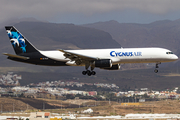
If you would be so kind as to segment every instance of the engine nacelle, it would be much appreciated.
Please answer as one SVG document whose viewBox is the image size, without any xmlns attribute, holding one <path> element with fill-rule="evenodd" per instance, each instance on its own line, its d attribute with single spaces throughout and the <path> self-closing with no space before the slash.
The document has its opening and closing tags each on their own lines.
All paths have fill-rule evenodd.
<svg viewBox="0 0 180 120">
<path fill-rule="evenodd" d="M 111 59 L 103 59 L 101 60 L 97 60 L 93 62 L 95 63 L 93 63 L 95 67 L 104 68 L 111 68 L 112 67 L 112 63 Z"/>
<path fill-rule="evenodd" d="M 120 64 L 116 64 L 118 65 L 112 65 L 112 67 L 108 68 L 103 68 L 101 69 L 112 70 L 119 70 L 120 68 Z"/>
</svg>

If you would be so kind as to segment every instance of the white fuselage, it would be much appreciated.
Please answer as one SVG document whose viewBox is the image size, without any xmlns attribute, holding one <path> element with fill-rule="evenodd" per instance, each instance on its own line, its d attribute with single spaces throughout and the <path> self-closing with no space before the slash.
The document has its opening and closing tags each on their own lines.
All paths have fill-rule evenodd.
<svg viewBox="0 0 180 120">
<path fill-rule="evenodd" d="M 122 48 L 118 49 L 114 48 L 115 49 L 94 49 L 76 50 L 66 50 L 66 51 L 82 55 L 99 59 L 111 59 L 113 64 L 132 63 L 155 63 L 170 62 L 174 61 L 178 59 L 178 57 L 169 50 L 168 49 L 160 48 Z M 67 58 L 64 55 L 64 53 L 57 50 L 58 51 L 40 51 L 40 53 L 49 58 L 59 61 L 67 62 L 71 60 Z M 76 64 L 71 64 L 74 65 Z"/>
</svg>

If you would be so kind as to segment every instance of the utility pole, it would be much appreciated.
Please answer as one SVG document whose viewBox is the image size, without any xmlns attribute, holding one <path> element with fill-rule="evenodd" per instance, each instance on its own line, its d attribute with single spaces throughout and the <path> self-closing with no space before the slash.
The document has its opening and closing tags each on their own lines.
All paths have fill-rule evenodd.
<svg viewBox="0 0 180 120">
<path fill-rule="evenodd" d="M 69 104 L 70 108 L 71 106 L 71 101 Z"/>
<path fill-rule="evenodd" d="M 62 100 L 61 102 L 61 111 L 62 109 Z"/>
<path fill-rule="evenodd" d="M 45 103 L 43 101 L 43 110 L 45 110 Z"/>
<path fill-rule="evenodd" d="M 2 103 L 1 105 L 1 114 L 2 112 Z"/>
<path fill-rule="evenodd" d="M 114 116 L 116 113 L 115 112 L 115 108 L 113 106 L 114 112 Z"/>
<path fill-rule="evenodd" d="M 14 111 L 14 102 L 13 104 L 13 113 Z"/>
<path fill-rule="evenodd" d="M 27 104 L 27 111 L 28 109 L 28 102 Z"/>
</svg>

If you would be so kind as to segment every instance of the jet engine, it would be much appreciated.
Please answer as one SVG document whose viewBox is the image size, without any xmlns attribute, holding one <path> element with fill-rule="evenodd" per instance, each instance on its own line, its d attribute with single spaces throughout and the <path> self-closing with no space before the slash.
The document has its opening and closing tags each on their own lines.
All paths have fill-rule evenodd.
<svg viewBox="0 0 180 120">
<path fill-rule="evenodd" d="M 112 65 L 112 67 L 108 68 L 103 68 L 101 69 L 112 70 L 119 70 L 120 68 L 120 64 L 115 64 L 117 65 Z"/>
<path fill-rule="evenodd" d="M 111 59 L 101 59 L 103 60 L 98 60 L 94 61 L 93 65 L 96 67 L 103 68 L 111 68 L 112 67 L 112 63 Z"/>
</svg>

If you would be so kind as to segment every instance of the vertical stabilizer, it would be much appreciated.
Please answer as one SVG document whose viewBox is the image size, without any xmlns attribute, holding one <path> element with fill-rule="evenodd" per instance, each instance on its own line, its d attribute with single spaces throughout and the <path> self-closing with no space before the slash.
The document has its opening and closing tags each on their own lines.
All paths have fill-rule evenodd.
<svg viewBox="0 0 180 120">
<path fill-rule="evenodd" d="M 16 54 L 20 54 L 27 53 L 37 52 L 39 50 L 35 48 L 22 34 L 13 26 L 6 26 L 5 28 L 9 37 L 10 41 L 11 42 Z"/>
</svg>

